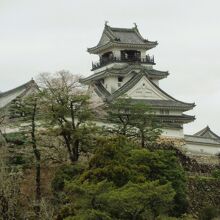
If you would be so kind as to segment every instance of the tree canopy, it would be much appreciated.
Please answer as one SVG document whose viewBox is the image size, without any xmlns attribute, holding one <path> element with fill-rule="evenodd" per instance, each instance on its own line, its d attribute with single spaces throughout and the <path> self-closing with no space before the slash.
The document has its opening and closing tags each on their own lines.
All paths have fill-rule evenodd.
<svg viewBox="0 0 220 220">
<path fill-rule="evenodd" d="M 75 177 L 67 178 L 65 176 L 67 182 L 63 185 L 67 203 L 63 206 L 63 217 L 69 219 L 125 219 L 153 219 L 162 214 L 180 215 L 186 211 L 185 202 L 186 198 L 185 191 L 185 175 L 173 152 L 160 150 L 152 152 L 146 149 L 136 147 L 123 137 L 113 137 L 105 139 L 99 141 L 97 148 L 93 156 L 88 163 L 88 167 L 83 169 L 79 172 L 75 173 Z M 180 195 L 184 202 L 177 199 Z M 174 206 L 176 211 L 176 206 L 180 208 L 174 213 Z M 96 217 L 90 218 L 90 215 Z"/>
</svg>

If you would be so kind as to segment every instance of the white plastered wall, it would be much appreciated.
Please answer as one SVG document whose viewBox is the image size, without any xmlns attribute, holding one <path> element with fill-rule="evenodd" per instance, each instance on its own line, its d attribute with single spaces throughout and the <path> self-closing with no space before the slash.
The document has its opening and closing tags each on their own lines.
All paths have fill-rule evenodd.
<svg viewBox="0 0 220 220">
<path fill-rule="evenodd" d="M 126 93 L 127 96 L 132 98 L 135 99 L 146 99 L 163 100 L 170 100 L 170 98 L 168 97 L 160 91 L 153 86 L 148 79 L 147 79 L 144 75 L 140 81 L 132 88 L 127 92 Z"/>
<path fill-rule="evenodd" d="M 193 143 L 186 143 L 186 145 L 184 147 L 186 150 L 187 151 L 193 154 L 203 154 L 216 155 L 216 154 L 220 153 L 220 146 L 208 145 L 209 144 Z"/>
<path fill-rule="evenodd" d="M 177 129 L 173 128 L 165 128 L 167 129 L 162 129 L 162 136 L 172 138 L 177 138 L 181 139 L 184 138 L 184 133 L 182 128 L 175 128 Z"/>
</svg>

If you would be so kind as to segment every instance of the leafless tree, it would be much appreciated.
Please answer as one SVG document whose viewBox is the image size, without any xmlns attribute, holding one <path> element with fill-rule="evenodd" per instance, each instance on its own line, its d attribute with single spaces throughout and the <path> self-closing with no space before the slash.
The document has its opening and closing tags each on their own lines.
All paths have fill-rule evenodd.
<svg viewBox="0 0 220 220">
<path fill-rule="evenodd" d="M 40 74 L 39 78 L 38 83 L 40 87 L 44 101 L 44 103 L 42 106 L 45 118 L 47 122 L 46 126 L 53 131 L 56 136 L 61 136 L 63 140 L 65 146 L 69 155 L 69 158 L 72 163 L 77 162 L 80 154 L 80 149 L 82 149 L 83 142 L 87 139 L 90 134 L 89 131 L 89 127 L 85 124 L 92 116 L 90 107 L 89 102 L 89 97 L 86 93 L 85 88 L 81 85 L 79 81 L 80 77 L 72 74 L 67 71 L 60 71 L 54 74 L 46 73 Z"/>
</svg>

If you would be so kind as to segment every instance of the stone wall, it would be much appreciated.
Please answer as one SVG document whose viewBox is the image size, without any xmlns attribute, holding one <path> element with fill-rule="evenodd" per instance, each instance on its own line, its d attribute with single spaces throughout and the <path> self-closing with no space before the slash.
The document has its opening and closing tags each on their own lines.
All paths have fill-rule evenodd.
<svg viewBox="0 0 220 220">
<path fill-rule="evenodd" d="M 190 158 L 195 159 L 198 163 L 203 164 L 217 165 L 220 164 L 220 158 L 219 160 L 218 156 L 212 155 L 199 155 L 187 154 Z"/>
<path fill-rule="evenodd" d="M 208 177 L 197 177 L 193 176 L 188 178 L 188 186 L 189 206 L 189 212 L 195 215 L 196 215 L 201 212 L 204 208 L 211 207 L 220 209 L 220 180 Z"/>
<path fill-rule="evenodd" d="M 195 157 L 188 156 L 186 151 L 181 147 L 185 145 L 184 140 L 179 139 L 165 138 L 161 138 L 158 142 L 157 148 L 158 148 L 175 151 L 176 155 L 179 159 L 179 160 L 185 171 L 197 174 L 210 175 L 213 170 L 217 168 L 220 168 L 220 164 L 218 164 L 218 160 L 216 156 L 214 161 L 212 157 L 202 157 L 193 156 Z M 215 163 L 212 162 L 215 161 Z"/>
</svg>

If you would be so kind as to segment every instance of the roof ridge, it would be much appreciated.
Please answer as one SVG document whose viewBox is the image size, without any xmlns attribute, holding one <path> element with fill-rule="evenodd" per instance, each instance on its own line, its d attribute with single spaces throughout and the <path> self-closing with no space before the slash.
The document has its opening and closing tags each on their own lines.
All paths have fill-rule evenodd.
<svg viewBox="0 0 220 220">
<path fill-rule="evenodd" d="M 194 136 L 204 137 L 201 135 L 203 135 L 207 132 L 209 132 L 215 137 L 220 140 L 220 136 L 219 136 L 211 130 L 209 126 L 206 126 L 206 127 L 199 131 L 194 134 Z M 213 139 L 215 139 L 214 137 Z"/>
<path fill-rule="evenodd" d="M 110 26 L 106 25 L 105 26 L 103 33 L 104 35 L 104 33 L 108 36 L 110 41 L 114 40 L 116 37 L 112 31 Z"/>
<path fill-rule="evenodd" d="M 132 26 L 132 28 L 123 28 L 115 27 L 111 27 L 109 26 L 112 31 L 128 31 L 135 32 L 135 30 Z"/>
<path fill-rule="evenodd" d="M 157 41 L 150 41 L 145 39 L 140 33 L 137 27 L 136 26 L 131 28 L 124 28 L 112 27 L 106 24 L 103 31 L 102 36 L 104 34 L 110 39 L 104 43 L 100 43 L 102 38 L 100 39 L 98 44 L 95 46 L 90 48 L 86 48 L 89 53 L 98 54 L 99 52 L 111 47 L 112 45 L 117 46 L 119 45 L 123 47 L 133 47 L 134 45 L 139 48 L 143 48 L 148 50 L 153 48 L 157 46 L 158 45 Z"/>
</svg>

